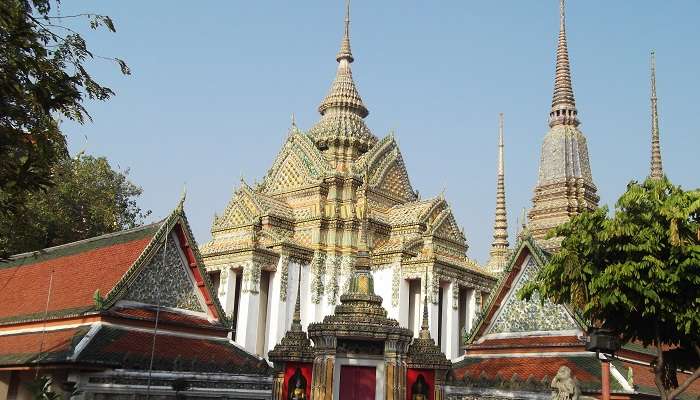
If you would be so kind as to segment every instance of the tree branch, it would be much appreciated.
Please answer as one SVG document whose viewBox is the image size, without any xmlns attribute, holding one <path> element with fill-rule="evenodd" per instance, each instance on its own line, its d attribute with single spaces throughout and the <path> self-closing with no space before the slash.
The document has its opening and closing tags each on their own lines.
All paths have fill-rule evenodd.
<svg viewBox="0 0 700 400">
<path fill-rule="evenodd" d="M 696 380 L 700 377 L 700 368 L 696 368 L 693 374 L 689 377 L 680 385 L 673 391 L 669 394 L 668 398 L 673 399 L 681 394 Z M 700 347 L 698 344 L 694 344 L 693 347 L 699 358 L 700 358 Z"/>
<path fill-rule="evenodd" d="M 668 400 L 668 394 L 664 386 L 663 381 L 663 376 L 665 367 L 665 363 L 663 355 L 663 351 L 660 340 L 659 325 L 657 321 L 655 324 L 655 345 L 657 349 L 657 361 L 654 367 L 654 380 L 662 400 Z"/>
</svg>

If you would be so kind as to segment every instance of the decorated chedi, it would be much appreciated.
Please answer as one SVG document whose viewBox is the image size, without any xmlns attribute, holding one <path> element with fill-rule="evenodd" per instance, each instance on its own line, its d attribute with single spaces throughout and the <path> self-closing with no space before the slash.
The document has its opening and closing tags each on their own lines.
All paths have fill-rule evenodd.
<svg viewBox="0 0 700 400">
<path fill-rule="evenodd" d="M 434 337 L 445 336 L 438 343 L 451 359 L 460 356 L 461 332 L 468 331 L 482 297 L 490 291 L 495 282 L 494 276 L 467 257 L 468 243 L 444 195 L 422 200 L 412 186 L 395 136 L 390 134 L 380 139 L 368 128 L 365 119 L 369 113 L 354 81 L 351 66 L 355 59 L 351 48 L 349 2 L 345 10 L 344 29 L 340 49 L 336 56 L 337 68 L 330 90 L 319 107 L 320 119 L 306 133 L 293 123 L 285 143 L 262 181 L 252 186 L 242 181 L 222 214 L 214 218 L 211 240 L 201 248 L 205 264 L 226 312 L 232 316 L 235 342 L 262 357 L 281 339 L 292 323 L 296 277 L 300 270 L 302 327 L 332 313 L 341 295 L 348 289 L 359 252 L 359 234 L 363 215 L 367 217 L 367 240 L 372 249 L 372 274 L 389 315 L 414 332 L 419 331 L 423 272 L 428 269 L 429 316 Z"/>
<path fill-rule="evenodd" d="M 560 28 L 556 58 L 556 67 L 554 91 L 549 119 L 550 130 L 545 136 L 542 146 L 538 181 L 534 191 L 533 205 L 528 215 L 528 229 L 539 245 L 546 250 L 553 251 L 559 247 L 561 238 L 546 239 L 547 234 L 555 227 L 567 221 L 573 216 L 585 211 L 594 209 L 598 206 L 599 197 L 592 177 L 586 138 L 578 128 L 580 124 L 572 86 L 566 31 L 564 0 L 560 1 Z"/>
</svg>

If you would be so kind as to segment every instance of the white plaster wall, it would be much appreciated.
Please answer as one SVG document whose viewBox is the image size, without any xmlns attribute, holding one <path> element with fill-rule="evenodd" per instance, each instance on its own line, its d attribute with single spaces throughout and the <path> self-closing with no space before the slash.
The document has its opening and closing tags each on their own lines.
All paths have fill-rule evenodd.
<svg viewBox="0 0 700 400">
<path fill-rule="evenodd" d="M 376 294 L 382 297 L 382 305 L 387 311 L 390 318 L 398 319 L 398 307 L 392 306 L 392 280 L 393 272 L 391 266 L 386 266 L 385 268 L 373 272 L 374 288 L 375 294 Z"/>
</svg>

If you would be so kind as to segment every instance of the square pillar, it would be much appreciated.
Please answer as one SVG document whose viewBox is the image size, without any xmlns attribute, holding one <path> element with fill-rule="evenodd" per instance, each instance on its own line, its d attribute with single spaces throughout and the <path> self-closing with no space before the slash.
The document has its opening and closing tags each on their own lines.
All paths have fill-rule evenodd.
<svg viewBox="0 0 700 400">
<path fill-rule="evenodd" d="M 248 262 L 244 267 L 242 278 L 241 293 L 240 297 L 238 317 L 236 329 L 236 342 L 252 354 L 256 354 L 257 349 L 259 317 L 260 317 L 260 295 L 259 291 L 260 279 L 260 266 L 252 262 Z"/>
<path fill-rule="evenodd" d="M 226 315 L 232 315 L 234 309 L 235 295 L 235 291 L 237 275 L 231 266 L 225 266 L 220 272 L 220 280 L 219 289 L 217 295 Z"/>
<path fill-rule="evenodd" d="M 442 331 L 443 335 L 444 351 L 448 359 L 453 359 L 460 356 L 459 348 L 461 342 L 459 324 L 459 284 L 456 282 L 450 282 L 447 287 L 445 295 L 443 299 L 444 322 L 444 326 Z"/>
<path fill-rule="evenodd" d="M 290 284 L 290 264 L 288 256 L 282 255 L 279 259 L 275 273 L 271 273 L 270 280 L 270 288 L 268 302 L 268 310 L 267 315 L 268 319 L 267 330 L 267 346 L 265 353 L 273 349 L 276 344 L 280 341 L 288 329 L 287 324 L 288 317 L 287 312 L 287 304 L 291 302 L 293 305 L 296 297 L 290 297 L 291 289 Z M 286 285 L 286 293 L 283 297 L 283 285 Z M 293 291 L 296 292 L 296 286 Z"/>
</svg>

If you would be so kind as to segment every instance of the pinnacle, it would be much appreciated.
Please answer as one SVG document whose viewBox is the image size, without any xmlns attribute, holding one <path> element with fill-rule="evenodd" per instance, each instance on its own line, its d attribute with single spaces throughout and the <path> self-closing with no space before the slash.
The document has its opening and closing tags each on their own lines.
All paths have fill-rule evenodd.
<svg viewBox="0 0 700 400">
<path fill-rule="evenodd" d="M 655 53 L 653 50 L 650 57 L 651 71 L 651 121 L 652 123 L 651 154 L 650 173 L 649 178 L 657 180 L 662 178 L 664 174 L 663 170 L 660 146 L 659 121 L 658 110 L 658 101 L 656 91 L 656 72 Z"/>
<path fill-rule="evenodd" d="M 558 125 L 569 125 L 578 126 L 580 122 L 577 117 L 577 113 L 572 85 L 566 33 L 565 18 L 565 0 L 560 0 L 560 29 L 558 42 L 554 90 L 549 120 L 550 127 Z"/>
</svg>

